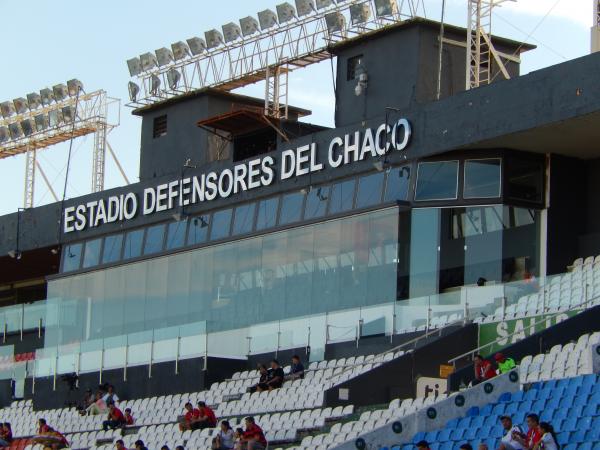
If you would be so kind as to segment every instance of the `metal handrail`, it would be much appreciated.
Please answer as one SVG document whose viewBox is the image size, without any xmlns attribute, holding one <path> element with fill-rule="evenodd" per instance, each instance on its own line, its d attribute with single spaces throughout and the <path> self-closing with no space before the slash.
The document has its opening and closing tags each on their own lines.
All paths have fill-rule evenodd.
<svg viewBox="0 0 600 450">
<path fill-rule="evenodd" d="M 500 337 L 493 341 L 478 347 L 449 360 L 448 363 L 453 364 L 454 368 L 456 365 L 456 361 L 470 355 L 474 355 L 480 352 L 480 350 L 489 347 L 502 341 L 510 339 L 514 335 L 523 333 L 521 331 L 516 331 L 509 335 Z M 596 296 L 591 298 L 572 307 L 568 309 L 551 314 L 550 317 L 553 318 L 570 311 L 581 308 L 583 306 L 600 298 L 600 296 Z M 546 322 L 548 318 L 546 315 L 544 318 L 531 324 L 530 327 L 535 327 L 540 324 Z"/>
</svg>

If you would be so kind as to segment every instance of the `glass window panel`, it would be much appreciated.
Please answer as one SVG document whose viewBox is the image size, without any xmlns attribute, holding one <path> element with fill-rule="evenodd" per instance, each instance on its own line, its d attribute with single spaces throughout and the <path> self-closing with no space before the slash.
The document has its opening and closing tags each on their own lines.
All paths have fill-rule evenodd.
<svg viewBox="0 0 600 450">
<path fill-rule="evenodd" d="M 381 202 L 381 196 L 384 178 L 384 173 L 380 172 L 367 176 L 363 177 L 359 180 L 359 184 L 356 205 L 357 208 L 363 208 L 375 205 Z"/>
<path fill-rule="evenodd" d="M 466 160 L 465 165 L 464 198 L 494 198 L 500 196 L 501 180 L 501 159 L 484 159 L 482 160 Z"/>
<path fill-rule="evenodd" d="M 345 211 L 350 210 L 352 207 L 354 197 L 354 193 L 356 181 L 352 179 L 333 185 L 332 189 L 329 213 L 334 214 Z"/>
<path fill-rule="evenodd" d="M 288 224 L 294 222 L 300 221 L 302 217 L 302 208 L 305 195 L 301 192 L 297 192 L 283 196 L 280 214 L 279 219 L 279 224 L 282 225 Z"/>
<path fill-rule="evenodd" d="M 500 205 L 495 206 L 485 207 L 485 215 L 486 231 L 489 232 L 499 231 L 508 228 L 505 222 L 504 211 L 504 206 Z"/>
<path fill-rule="evenodd" d="M 142 245 L 144 230 L 140 229 L 127 233 L 123 253 L 123 259 L 128 259 L 137 257 L 141 255 Z"/>
<path fill-rule="evenodd" d="M 121 256 L 121 252 L 123 241 L 123 235 L 121 234 L 114 235 L 108 236 L 104 239 L 104 245 L 102 259 L 103 264 L 115 262 L 119 260 Z"/>
<path fill-rule="evenodd" d="M 202 216 L 195 217 L 190 220 L 190 224 L 189 228 L 187 241 L 188 245 L 192 245 L 202 243 L 206 241 L 210 222 L 210 215 Z"/>
<path fill-rule="evenodd" d="M 231 221 L 232 212 L 231 208 L 226 210 L 220 211 L 213 213 L 213 218 L 211 230 L 211 240 L 221 239 L 226 237 L 230 235 Z"/>
<path fill-rule="evenodd" d="M 187 226 L 187 219 L 185 220 L 181 220 L 170 223 L 168 227 L 166 247 L 168 250 L 175 249 L 179 248 L 183 246 L 185 241 L 185 234 Z"/>
<path fill-rule="evenodd" d="M 253 228 L 254 217 L 255 211 L 255 203 L 240 206 L 235 209 L 234 222 L 232 234 L 241 234 L 251 232 Z"/>
<path fill-rule="evenodd" d="M 304 218 L 306 220 L 322 217 L 326 213 L 327 202 L 329 198 L 330 192 L 330 186 L 323 186 L 312 190 L 308 193 L 306 202 Z"/>
<path fill-rule="evenodd" d="M 145 242 L 144 247 L 144 255 L 151 254 L 159 252 L 163 249 L 165 225 L 163 224 L 159 224 L 151 227 L 147 229 Z"/>
<path fill-rule="evenodd" d="M 402 166 L 404 167 L 392 168 L 388 173 L 386 183 L 386 189 L 384 199 L 385 202 L 394 201 L 406 201 L 408 197 L 408 193 L 410 185 L 411 168 L 408 166 Z"/>
<path fill-rule="evenodd" d="M 528 209 L 515 207 L 513 208 L 514 218 L 514 226 L 517 227 L 533 224 L 535 221 L 535 210 Z"/>
<path fill-rule="evenodd" d="M 457 198 L 458 172 L 458 161 L 442 161 L 438 162 L 427 162 L 419 163 L 415 200 L 419 201 L 436 200 L 448 200 Z"/>
<path fill-rule="evenodd" d="M 507 189 L 507 196 L 513 199 L 525 200 L 528 201 L 541 202 L 543 197 L 543 164 L 539 161 L 524 160 L 516 158 L 511 158 L 507 167 L 508 180 Z"/>
<path fill-rule="evenodd" d="M 274 227 L 276 223 L 279 201 L 279 197 L 274 197 L 276 198 L 267 199 L 260 202 L 258 212 L 256 228 L 258 230 Z"/>
<path fill-rule="evenodd" d="M 82 244 L 80 243 L 75 244 L 67 245 L 63 253 L 63 271 L 65 272 L 72 271 L 78 269 L 80 265 L 81 259 Z"/>
<path fill-rule="evenodd" d="M 86 242 L 84 253 L 83 264 L 83 268 L 88 268 L 93 266 L 98 265 L 99 261 L 100 254 L 101 244 L 102 239 L 95 239 Z"/>
</svg>

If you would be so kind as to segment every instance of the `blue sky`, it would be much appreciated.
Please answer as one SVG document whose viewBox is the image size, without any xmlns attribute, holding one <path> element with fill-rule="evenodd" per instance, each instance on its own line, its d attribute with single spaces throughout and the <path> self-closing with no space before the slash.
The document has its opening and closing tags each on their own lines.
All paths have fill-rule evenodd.
<svg viewBox="0 0 600 450">
<path fill-rule="evenodd" d="M 147 0 L 105 0 L 101 2 L 87 2 L 74 0 L 28 1 L 0 0 L 0 15 L 3 25 L 2 39 L 4 51 L 0 73 L 0 102 L 23 96 L 30 92 L 74 78 L 80 79 L 88 92 L 99 89 L 105 89 L 110 97 L 121 98 L 120 125 L 111 132 L 108 138 L 132 182 L 138 181 L 140 119 L 131 115 L 131 110 L 126 106 L 129 76 L 125 61 L 132 57 L 196 35 L 202 36 L 204 31 L 275 6 L 276 0 L 167 1 Z M 592 0 L 517 0 L 497 8 L 493 20 L 493 33 L 538 45 L 538 49 L 524 55 L 522 74 L 589 54 L 589 31 L 592 21 Z M 333 95 L 329 62 L 295 72 L 290 78 L 290 103 L 314 111 L 306 120 L 314 123 L 331 126 L 333 121 Z M 0 215 L 16 211 L 23 203 L 24 157 L 18 156 L 0 160 Z M 92 135 L 74 140 L 72 162 L 66 198 L 82 195 L 91 191 L 91 159 L 93 139 Z M 38 152 L 38 159 L 60 197 L 63 190 L 68 144 L 61 144 Z M 462 26 L 466 24 L 467 0 L 447 0 L 446 22 Z M 125 184 L 112 160 L 108 156 L 106 188 Z M 36 186 L 35 206 L 50 203 L 53 199 L 38 175 Z M 425 0 L 425 13 L 429 19 L 439 20 L 442 0 Z M 262 97 L 263 85 L 255 85 L 241 92 Z"/>
</svg>

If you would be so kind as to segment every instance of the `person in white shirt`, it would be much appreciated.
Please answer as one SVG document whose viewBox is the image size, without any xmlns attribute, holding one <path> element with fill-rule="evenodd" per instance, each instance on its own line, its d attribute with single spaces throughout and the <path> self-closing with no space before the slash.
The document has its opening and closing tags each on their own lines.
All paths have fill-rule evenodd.
<svg viewBox="0 0 600 450">
<path fill-rule="evenodd" d="M 535 445 L 534 450 L 542 449 L 547 450 L 559 450 L 559 448 L 556 436 L 554 429 L 552 425 L 546 422 L 540 422 L 540 428 L 543 434 L 540 442 Z"/>
<path fill-rule="evenodd" d="M 107 391 L 106 393 L 102 398 L 103 401 L 107 404 L 112 403 L 116 404 L 119 402 L 119 398 L 115 392 L 114 393 L 114 388 L 111 384 L 107 387 Z"/>
<path fill-rule="evenodd" d="M 517 425 L 513 425 L 512 420 L 509 416 L 501 416 L 500 420 L 505 431 L 506 432 L 502 439 L 500 444 L 497 450 L 524 450 L 523 446 L 514 438 L 515 434 L 521 434 L 522 432 L 521 428 Z"/>
<path fill-rule="evenodd" d="M 223 420 L 220 425 L 220 430 L 216 436 L 213 440 L 212 447 L 213 450 L 230 450 L 234 448 L 234 432 L 227 420 Z"/>
</svg>

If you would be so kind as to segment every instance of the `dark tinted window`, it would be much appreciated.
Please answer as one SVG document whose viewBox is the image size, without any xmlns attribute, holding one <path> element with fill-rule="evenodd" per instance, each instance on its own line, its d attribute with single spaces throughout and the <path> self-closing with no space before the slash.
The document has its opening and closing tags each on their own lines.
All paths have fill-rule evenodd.
<svg viewBox="0 0 600 450">
<path fill-rule="evenodd" d="M 81 243 L 76 244 L 67 245 L 63 252 L 63 271 L 66 272 L 76 270 L 80 267 L 82 247 Z"/>
<path fill-rule="evenodd" d="M 305 220 L 322 217 L 325 214 L 328 200 L 329 200 L 330 188 L 329 186 L 324 186 L 316 189 L 312 189 L 307 195 L 304 218 Z"/>
<path fill-rule="evenodd" d="M 206 241 L 209 227 L 210 216 L 206 215 L 207 216 L 201 216 L 195 217 L 190 220 L 190 224 L 189 228 L 187 241 L 188 245 L 192 245 L 201 243 Z"/>
<path fill-rule="evenodd" d="M 485 159 L 481 160 L 467 160 L 465 164 L 464 198 L 494 198 L 500 196 L 501 163 L 501 159 Z"/>
<path fill-rule="evenodd" d="M 255 211 L 255 205 L 254 203 L 248 204 L 237 207 L 235 210 L 234 222 L 232 234 L 238 234 L 247 233 L 252 231 L 254 219 Z"/>
<path fill-rule="evenodd" d="M 102 259 L 102 263 L 110 263 L 118 261 L 120 259 L 122 246 L 123 242 L 123 234 L 118 234 L 116 235 L 107 236 L 104 240 L 103 252 Z"/>
<path fill-rule="evenodd" d="M 458 166 L 458 161 L 442 161 L 438 162 L 429 162 L 419 163 L 415 199 L 420 201 L 431 200 L 445 200 L 457 198 Z"/>
<path fill-rule="evenodd" d="M 187 220 L 179 220 L 169 224 L 168 229 L 166 247 L 168 249 L 175 249 L 179 248 L 183 246 L 185 241 L 185 235 L 187 223 Z"/>
<path fill-rule="evenodd" d="M 146 237 L 144 247 L 144 255 L 160 252 L 163 248 L 165 226 L 166 225 L 162 224 L 153 226 L 147 229 L 146 233 Z"/>
<path fill-rule="evenodd" d="M 538 161 L 523 160 L 515 158 L 511 158 L 508 165 L 506 165 L 508 174 L 507 195 L 509 198 L 535 202 L 542 202 L 543 196 L 543 166 L 542 162 Z"/>
<path fill-rule="evenodd" d="M 375 205 L 381 202 L 381 198 L 384 179 L 384 173 L 380 172 L 367 176 L 363 177 L 359 180 L 358 195 L 357 193 L 356 207 L 361 208 Z"/>
<path fill-rule="evenodd" d="M 259 230 L 267 228 L 274 227 L 276 223 L 278 207 L 279 203 L 279 197 L 268 199 L 260 202 L 258 212 L 256 229 Z"/>
<path fill-rule="evenodd" d="M 329 213 L 333 214 L 349 210 L 352 208 L 354 196 L 355 185 L 356 183 L 354 179 L 352 179 L 333 185 L 331 195 Z"/>
<path fill-rule="evenodd" d="M 227 237 L 230 233 L 232 212 L 230 208 L 226 210 L 220 211 L 213 213 L 213 218 L 211 230 L 211 240 L 221 239 Z"/>
<path fill-rule="evenodd" d="M 143 237 L 144 233 L 143 229 L 127 233 L 123 253 L 123 259 L 127 259 L 137 257 L 141 255 Z"/>
<path fill-rule="evenodd" d="M 349 81 L 353 80 L 357 78 L 360 70 L 359 68 L 362 65 L 363 55 L 358 55 L 347 59 L 347 80 Z"/>
<path fill-rule="evenodd" d="M 296 193 L 290 194 L 283 196 L 279 220 L 279 225 L 284 225 L 301 220 L 302 216 L 302 208 L 305 195 L 301 191 Z"/>
<path fill-rule="evenodd" d="M 101 243 L 102 239 L 95 239 L 86 242 L 84 251 L 83 266 L 84 268 L 88 268 L 99 264 L 100 257 Z"/>
<path fill-rule="evenodd" d="M 386 183 L 386 187 L 384 199 L 386 202 L 393 201 L 406 201 L 408 197 L 408 193 L 410 185 L 410 180 L 411 170 L 409 166 L 403 166 L 405 167 L 392 168 L 387 175 Z"/>
<path fill-rule="evenodd" d="M 165 115 L 154 118 L 153 123 L 153 138 L 157 138 L 163 136 L 167 134 L 167 117 L 168 116 Z"/>
</svg>

